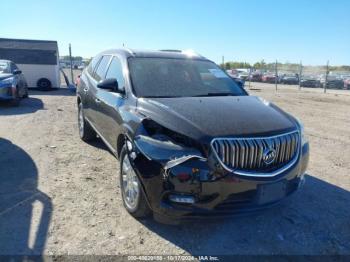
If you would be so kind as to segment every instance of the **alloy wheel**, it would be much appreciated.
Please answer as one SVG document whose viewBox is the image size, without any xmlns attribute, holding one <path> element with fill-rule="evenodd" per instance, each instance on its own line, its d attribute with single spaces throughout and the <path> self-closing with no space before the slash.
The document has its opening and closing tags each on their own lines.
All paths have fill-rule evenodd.
<svg viewBox="0 0 350 262">
<path fill-rule="evenodd" d="M 123 182 L 122 187 L 124 199 L 125 204 L 129 210 L 135 210 L 137 207 L 139 200 L 140 191 L 140 187 L 138 179 L 136 174 L 130 162 L 129 158 L 127 154 L 126 153 L 122 161 L 122 184 Z"/>
</svg>

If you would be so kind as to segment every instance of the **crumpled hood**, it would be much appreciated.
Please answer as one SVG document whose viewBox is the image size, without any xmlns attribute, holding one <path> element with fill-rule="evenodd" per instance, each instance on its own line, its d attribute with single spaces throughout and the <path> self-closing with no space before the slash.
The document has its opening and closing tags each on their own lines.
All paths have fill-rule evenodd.
<svg viewBox="0 0 350 262">
<path fill-rule="evenodd" d="M 137 110 L 142 114 L 169 129 L 198 140 L 206 139 L 210 140 L 214 137 L 247 136 L 263 135 L 266 134 L 271 135 L 292 130 L 296 128 L 295 120 L 276 106 L 260 98 L 253 96 L 222 96 L 218 97 L 195 97 L 173 98 L 140 98 L 138 101 Z"/>
<path fill-rule="evenodd" d="M 13 76 L 13 74 L 7 73 L 0 73 L 0 81 L 1 81 Z"/>
</svg>

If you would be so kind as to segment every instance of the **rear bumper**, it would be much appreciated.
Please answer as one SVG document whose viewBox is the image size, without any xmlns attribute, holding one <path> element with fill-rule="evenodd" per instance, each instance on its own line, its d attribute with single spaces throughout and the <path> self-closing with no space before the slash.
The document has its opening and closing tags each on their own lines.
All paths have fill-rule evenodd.
<svg viewBox="0 0 350 262">
<path fill-rule="evenodd" d="M 218 171 L 206 162 L 195 160 L 190 160 L 172 168 L 165 173 L 157 163 L 150 164 L 149 162 L 135 161 L 134 166 L 141 180 L 150 206 L 153 211 L 155 219 L 166 223 L 170 223 L 202 218 L 213 218 L 234 216 L 244 214 L 254 213 L 277 204 L 292 194 L 300 188 L 303 183 L 309 156 L 309 147 L 306 143 L 303 148 L 298 161 L 291 168 L 280 174 L 274 177 L 245 177 L 225 171 Z M 275 183 L 281 183 L 285 189 L 285 194 L 270 201 L 261 202 L 261 196 L 262 186 Z M 169 196 L 174 194 L 180 196 L 189 196 L 195 199 L 195 202 L 191 204 L 184 203 L 176 203 L 171 201 Z M 186 180 L 181 180 L 181 174 L 190 174 L 190 178 Z"/>
</svg>

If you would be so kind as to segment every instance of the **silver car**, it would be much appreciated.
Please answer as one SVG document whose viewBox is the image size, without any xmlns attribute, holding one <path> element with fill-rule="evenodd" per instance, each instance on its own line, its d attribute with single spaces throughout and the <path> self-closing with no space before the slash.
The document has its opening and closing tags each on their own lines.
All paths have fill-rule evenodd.
<svg viewBox="0 0 350 262">
<path fill-rule="evenodd" d="M 11 61 L 7 60 L 0 60 L 0 100 L 6 100 L 11 102 L 15 106 L 19 105 L 20 99 L 28 97 L 28 88 L 27 83 L 22 73 L 19 69 L 16 64 Z"/>
</svg>

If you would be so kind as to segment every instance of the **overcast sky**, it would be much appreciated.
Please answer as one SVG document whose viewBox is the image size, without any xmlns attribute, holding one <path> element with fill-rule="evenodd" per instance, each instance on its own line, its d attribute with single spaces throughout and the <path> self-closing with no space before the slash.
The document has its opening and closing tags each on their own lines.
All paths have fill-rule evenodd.
<svg viewBox="0 0 350 262">
<path fill-rule="evenodd" d="M 72 43 L 73 55 L 90 57 L 105 49 L 122 47 L 123 43 L 129 48 L 154 49 L 192 49 L 217 62 L 221 62 L 221 58 L 224 54 L 226 60 L 244 61 L 252 63 L 264 59 L 269 63 L 277 59 L 282 62 L 297 62 L 302 60 L 304 64 L 325 64 L 328 59 L 332 65 L 350 64 L 350 1 L 346 0 L 322 1 L 324 0 L 306 1 L 297 0 L 283 1 L 262 0 L 238 1 L 231 0 L 209 1 L 189 0 L 167 1 L 163 0 L 155 1 L 150 0 L 140 1 L 97 1 L 65 0 L 49 1 L 37 0 L 25 1 L 18 0 L 14 1 L 2 1 L 1 8 L 0 37 L 32 39 L 58 40 L 61 55 L 68 54 L 68 44 Z"/>
</svg>

